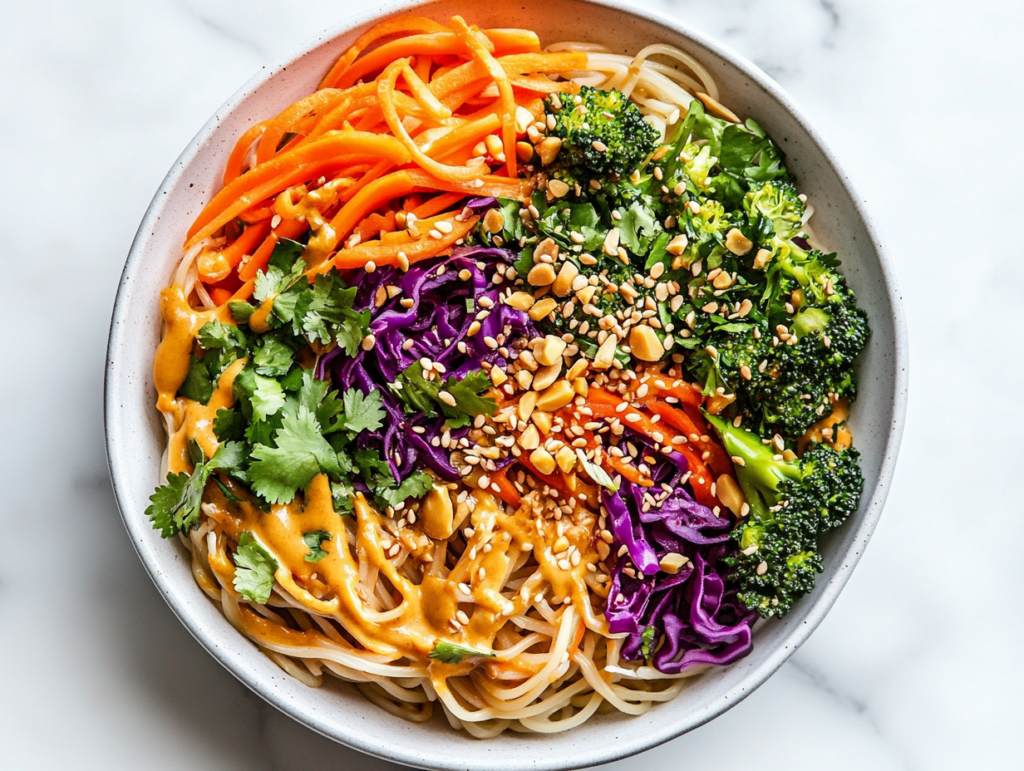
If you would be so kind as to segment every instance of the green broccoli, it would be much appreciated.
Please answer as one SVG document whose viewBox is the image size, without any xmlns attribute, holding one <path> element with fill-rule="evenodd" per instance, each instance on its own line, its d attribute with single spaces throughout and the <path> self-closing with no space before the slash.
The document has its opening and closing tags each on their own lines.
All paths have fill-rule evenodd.
<svg viewBox="0 0 1024 771">
<path fill-rule="evenodd" d="M 583 85 L 578 95 L 572 96 L 566 94 L 546 99 L 547 114 L 554 118 L 554 125 L 548 135 L 562 139 L 561 149 L 551 172 L 568 183 L 588 187 L 591 178 L 602 182 L 609 178 L 627 177 L 644 162 L 655 149 L 659 139 L 658 131 L 644 120 L 639 108 L 618 90 L 606 91 Z"/>
<path fill-rule="evenodd" d="M 815 574 L 823 569 L 818 543 L 821 534 L 842 524 L 858 508 L 863 482 L 856 449 L 836 450 L 825 444 L 814 444 L 799 458 L 787 462 L 773 444 L 764 444 L 758 436 L 716 416 L 707 416 L 721 437 L 725 449 L 734 460 L 738 481 L 749 507 L 747 514 L 733 530 L 732 537 L 738 543 L 739 553 L 729 559 L 729 564 L 737 569 L 735 579 L 740 585 L 740 599 L 748 607 L 767 617 L 783 615 L 790 610 L 794 601 L 814 588 Z"/>
</svg>

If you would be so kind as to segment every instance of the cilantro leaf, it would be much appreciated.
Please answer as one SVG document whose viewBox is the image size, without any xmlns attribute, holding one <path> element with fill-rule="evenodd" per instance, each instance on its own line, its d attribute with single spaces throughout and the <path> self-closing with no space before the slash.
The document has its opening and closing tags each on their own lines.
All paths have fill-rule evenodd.
<svg viewBox="0 0 1024 771">
<path fill-rule="evenodd" d="M 332 499 L 335 511 L 342 516 L 350 514 L 354 509 L 354 504 L 352 500 L 355 490 L 353 486 L 345 482 L 336 482 L 332 481 L 331 485 Z"/>
<path fill-rule="evenodd" d="M 215 454 L 206 464 L 207 471 L 221 470 L 228 472 L 235 472 L 240 470 L 248 463 L 248 452 L 244 443 L 237 441 L 229 441 L 220 445 Z"/>
<path fill-rule="evenodd" d="M 188 373 L 178 393 L 183 397 L 206 405 L 213 394 L 213 383 L 206 363 L 193 353 L 190 357 L 190 364 Z"/>
<path fill-rule="evenodd" d="M 661 230 L 654 213 L 651 208 L 638 200 L 633 203 L 627 211 L 623 213 L 621 220 L 617 223 L 620 233 L 621 243 L 635 255 L 645 255 L 649 245 L 649 240 Z"/>
<path fill-rule="evenodd" d="M 304 248 L 303 244 L 289 239 L 282 238 L 277 241 L 266 269 L 257 273 L 255 281 L 253 296 L 258 302 L 264 302 L 268 297 L 281 293 L 303 274 L 306 267 L 305 261 L 301 259 Z"/>
<path fill-rule="evenodd" d="M 340 472 L 337 455 L 324 438 L 314 413 L 304 406 L 300 406 L 295 415 L 285 415 L 280 428 L 273 439 L 277 446 L 257 445 L 252 450 L 253 461 L 248 471 L 254 491 L 272 503 L 287 503 L 293 499 L 298 489 L 307 487 L 314 477 L 322 471 L 336 474 Z"/>
<path fill-rule="evenodd" d="M 346 288 L 344 283 L 336 273 L 318 275 L 312 287 L 308 287 L 297 302 L 294 315 L 297 330 L 305 333 L 310 340 L 327 344 L 331 342 L 332 336 L 330 326 L 341 324 L 356 315 L 351 310 L 357 291 L 356 287 Z"/>
<path fill-rule="evenodd" d="M 366 395 L 357 389 L 349 389 L 342 396 L 344 411 L 342 420 L 345 428 L 354 433 L 359 433 L 365 430 L 375 430 L 381 427 L 387 414 L 382 407 L 382 398 L 379 392 L 373 391 Z"/>
<path fill-rule="evenodd" d="M 236 442 L 229 442 L 222 445 L 208 462 L 201 448 L 193 441 L 188 450 L 195 465 L 192 474 L 184 473 L 168 474 L 165 484 L 157 488 L 150 498 L 150 505 L 146 510 L 146 514 L 165 539 L 181 532 L 187 532 L 198 524 L 202 495 L 211 472 L 217 469 L 231 470 L 244 464 L 244 446 Z"/>
<path fill-rule="evenodd" d="M 494 653 L 483 652 L 472 649 L 453 643 L 441 640 L 437 640 L 434 647 L 428 655 L 429 658 L 449 664 L 459 664 L 466 656 L 485 657 L 496 657 Z"/>
<path fill-rule="evenodd" d="M 253 414 L 256 420 L 261 421 L 274 414 L 285 405 L 285 396 L 281 385 L 278 381 L 258 374 L 254 374 L 254 389 L 251 396 Z"/>
<path fill-rule="evenodd" d="M 261 344 L 257 349 L 253 359 L 256 373 L 263 376 L 280 377 L 286 375 L 291 368 L 293 363 L 295 353 L 294 348 L 275 336 L 263 335 L 261 339 Z"/>
<path fill-rule="evenodd" d="M 207 350 L 239 348 L 245 349 L 246 345 L 245 335 L 236 327 L 216 320 L 207 323 L 199 330 L 198 339 L 201 346 Z"/>
<path fill-rule="evenodd" d="M 312 563 L 320 562 L 327 555 L 327 551 L 321 548 L 324 541 L 328 540 L 332 537 L 330 532 L 323 530 L 319 530 L 303 534 L 303 541 L 310 550 L 310 554 L 305 556 L 305 561 Z"/>
<path fill-rule="evenodd" d="M 232 316 L 237 323 L 248 323 L 249 319 L 256 309 L 255 307 L 248 303 L 243 301 L 230 301 L 227 305 Z"/>
<path fill-rule="evenodd" d="M 245 600 L 264 605 L 268 600 L 272 591 L 274 582 L 274 574 L 279 564 L 256 540 L 250 532 L 244 530 L 239 536 L 237 549 L 234 556 L 235 567 L 234 587 Z"/>
<path fill-rule="evenodd" d="M 434 479 L 429 473 L 418 471 L 411 474 L 396 487 L 391 486 L 379 487 L 374 490 L 377 497 L 387 506 L 393 506 L 410 498 L 419 499 L 433 488 Z"/>
<path fill-rule="evenodd" d="M 481 371 L 468 373 L 461 381 L 451 376 L 443 382 L 428 380 L 423 376 L 423 370 L 419 362 L 415 362 L 400 374 L 392 390 L 410 413 L 422 413 L 428 417 L 435 417 L 439 412 L 447 418 L 449 427 L 458 428 L 469 424 L 470 418 L 479 414 L 492 415 L 496 409 L 496 404 L 493 400 L 480 396 L 492 386 L 489 377 Z M 450 394 L 457 403 L 453 406 L 440 399 L 439 393 L 442 389 Z"/>
<path fill-rule="evenodd" d="M 198 517 L 198 509 L 201 502 L 201 492 L 197 497 L 190 475 L 186 473 L 172 474 L 167 475 L 166 484 L 157 488 L 150 498 L 151 504 L 145 512 L 153 524 L 154 529 L 159 530 L 163 538 L 171 537 L 183 529 L 182 524 Z"/>
<path fill-rule="evenodd" d="M 215 435 L 220 441 L 239 440 L 243 439 L 245 435 L 246 422 L 244 417 L 237 408 L 222 408 L 217 411 L 213 425 Z"/>
</svg>

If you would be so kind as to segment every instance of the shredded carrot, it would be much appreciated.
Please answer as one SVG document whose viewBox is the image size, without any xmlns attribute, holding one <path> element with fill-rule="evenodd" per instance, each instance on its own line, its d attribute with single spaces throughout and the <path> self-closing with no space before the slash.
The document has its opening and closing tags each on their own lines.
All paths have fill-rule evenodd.
<svg viewBox="0 0 1024 771">
<path fill-rule="evenodd" d="M 424 17 L 410 16 L 399 16 L 376 25 L 357 39 L 355 43 L 342 55 L 322 81 L 320 88 L 335 87 L 340 77 L 348 69 L 358 56 L 372 44 L 386 37 L 404 33 L 430 33 L 447 31 L 444 26 L 433 20 Z"/>
<path fill-rule="evenodd" d="M 449 209 L 459 201 L 466 197 L 464 194 L 456 192 L 441 194 L 429 199 L 412 211 L 417 219 L 422 220 Z"/>
<path fill-rule="evenodd" d="M 455 16 L 447 25 L 422 16 L 396 16 L 365 31 L 339 57 L 316 90 L 239 135 L 225 164 L 222 189 L 205 205 L 187 233 L 186 248 L 211 238 L 228 246 L 205 251 L 198 260 L 200 279 L 220 304 L 227 297 L 250 296 L 255 275 L 265 268 L 280 238 L 296 238 L 311 228 L 305 218 L 312 217 L 318 257 L 310 272 L 361 267 L 368 261 L 394 265 L 401 250 L 410 262 L 446 252 L 471 230 L 476 216 L 460 223 L 451 216 L 464 198 L 490 196 L 527 202 L 533 190 L 530 181 L 518 178 L 515 117 L 518 108 L 525 107 L 536 118 L 544 114 L 540 95 L 574 88 L 574 84 L 547 76 L 586 69 L 587 54 L 580 52 L 543 53 L 536 33 L 522 29 L 480 29 Z M 286 213 L 275 204 L 284 190 L 316 209 L 290 207 Z M 428 236 L 437 216 L 453 222 L 454 229 L 439 239 Z M 412 212 L 423 228 L 397 229 L 396 211 Z M 501 150 L 481 156 L 478 145 L 493 133 L 501 137 Z M 328 183 L 330 195 L 313 195 Z"/>
<path fill-rule="evenodd" d="M 361 58 L 350 67 L 338 81 L 340 87 L 347 87 L 374 72 L 382 70 L 394 62 L 418 55 L 429 55 L 434 56 L 459 53 L 464 49 L 457 35 L 449 30 L 442 32 L 404 37 L 383 45 Z M 493 44 L 488 40 L 486 44 L 493 51 Z"/>
<path fill-rule="evenodd" d="M 385 232 L 389 232 L 394 231 L 396 226 L 395 215 L 394 211 L 390 211 L 385 215 L 375 213 L 371 214 L 358 225 L 355 230 L 355 234 L 359 236 L 361 241 L 366 241 Z"/>
<path fill-rule="evenodd" d="M 402 75 L 414 98 L 417 102 L 429 116 L 437 120 L 444 120 L 452 116 L 451 110 L 442 104 L 438 100 L 411 66 L 407 64 L 402 69 Z"/>
<path fill-rule="evenodd" d="M 507 478 L 507 467 L 491 474 L 491 480 L 493 484 L 497 484 L 499 489 L 498 496 L 506 503 L 515 507 L 519 506 L 521 502 L 521 496 L 514 486 Z"/>
<path fill-rule="evenodd" d="M 410 264 L 446 252 L 460 239 L 464 237 L 479 221 L 479 217 L 474 216 L 462 222 L 454 221 L 452 231 L 438 239 L 429 235 L 409 244 L 385 245 L 379 242 L 371 242 L 338 251 L 333 264 L 339 269 L 363 268 L 370 260 L 377 266 L 398 264 L 398 253 L 404 253 Z"/>
<path fill-rule="evenodd" d="M 281 154 L 241 176 L 217 194 L 197 218 L 189 232 L 189 245 L 208 236 L 255 203 L 280 192 L 287 187 L 320 175 L 323 170 L 360 157 L 357 153 L 367 156 L 386 159 L 396 164 L 407 163 L 410 157 L 408 151 L 394 137 L 356 132 L 337 132 L 320 140 Z"/>
<path fill-rule="evenodd" d="M 423 153 L 412 139 L 402 122 L 394 101 L 394 88 L 399 72 L 408 64 L 408 60 L 402 59 L 389 64 L 378 82 L 378 95 L 385 120 L 393 135 L 402 141 L 414 161 L 420 166 L 438 178 L 449 181 L 467 181 L 475 179 L 487 173 L 488 168 L 483 161 L 471 167 L 452 167 L 438 162 Z"/>
<path fill-rule="evenodd" d="M 236 143 L 227 161 L 223 178 L 223 185 L 226 186 L 240 176 L 242 172 L 242 165 L 253 144 L 262 134 L 268 122 L 264 121 L 254 125 L 244 132 Z"/>
<path fill-rule="evenodd" d="M 475 58 L 483 64 L 486 70 L 497 85 L 501 100 L 502 141 L 508 175 L 512 178 L 516 177 L 515 126 L 515 97 L 506 72 L 483 44 L 477 34 L 469 27 L 461 16 L 455 16 L 452 20 L 460 37 Z"/>
<path fill-rule="evenodd" d="M 228 246 L 218 251 L 204 253 L 197 260 L 197 266 L 200 277 L 205 281 L 219 281 L 226 277 L 241 261 L 244 256 L 252 252 L 267 236 L 271 229 L 269 219 L 263 222 L 247 227 L 238 238 Z"/>
<path fill-rule="evenodd" d="M 273 229 L 269 235 L 253 255 L 251 259 L 239 268 L 239 277 L 244 281 L 249 281 L 255 278 L 257 272 L 265 268 L 269 261 L 278 240 L 282 238 L 293 239 L 301 235 L 308 227 L 307 222 L 296 220 L 283 220 L 278 227 Z"/>
<path fill-rule="evenodd" d="M 344 97 L 344 92 L 336 89 L 323 89 L 304 98 L 290 106 L 275 118 L 267 123 L 257 150 L 256 164 L 265 163 L 278 152 L 280 143 L 293 128 L 296 121 L 311 113 L 318 112 L 328 113 Z"/>
</svg>

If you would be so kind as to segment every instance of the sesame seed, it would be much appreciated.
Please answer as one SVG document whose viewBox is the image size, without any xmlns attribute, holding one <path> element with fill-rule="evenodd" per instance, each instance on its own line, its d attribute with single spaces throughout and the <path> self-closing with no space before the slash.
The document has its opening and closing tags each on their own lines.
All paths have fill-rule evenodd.
<svg viewBox="0 0 1024 771">
<path fill-rule="evenodd" d="M 745 461 L 742 457 L 738 456 L 730 456 L 733 463 L 739 466 L 745 466 Z"/>
<path fill-rule="evenodd" d="M 457 403 L 455 397 L 447 391 L 443 390 L 438 390 L 438 398 L 451 407 L 455 407 Z"/>
</svg>

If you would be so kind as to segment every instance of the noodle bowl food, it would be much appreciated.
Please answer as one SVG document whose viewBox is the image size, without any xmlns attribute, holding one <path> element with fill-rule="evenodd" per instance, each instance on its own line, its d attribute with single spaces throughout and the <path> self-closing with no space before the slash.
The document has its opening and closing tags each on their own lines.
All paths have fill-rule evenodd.
<svg viewBox="0 0 1024 771">
<path fill-rule="evenodd" d="M 866 316 L 808 225 L 811 203 L 797 191 L 781 152 L 755 121 L 733 114 L 699 60 L 660 43 L 627 57 L 579 41 L 543 45 L 529 29 L 480 29 L 456 16 L 447 23 L 401 15 L 369 29 L 327 72 L 318 90 L 241 134 L 223 170 L 223 185 L 185 233 L 184 256 L 160 303 L 165 330 L 153 364 L 158 407 L 168 429 L 164 476 L 147 512 L 155 528 L 189 548 L 194 579 L 234 626 L 291 676 L 314 688 L 329 676 L 352 682 L 374 705 L 412 721 L 427 721 L 438 706 L 452 726 L 475 737 L 569 730 L 603 710 L 638 715 L 677 695 L 691 676 L 732 663 L 752 650 L 754 622 L 784 615 L 813 585 L 822 565 L 819 540 L 857 510 L 863 480 L 846 422 L 857 385 L 853 365 L 869 334 Z"/>
</svg>

